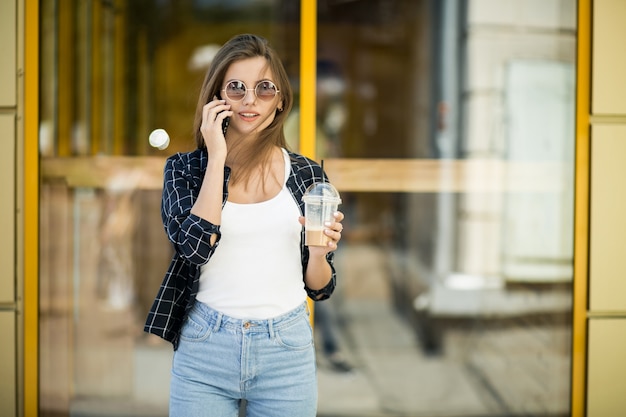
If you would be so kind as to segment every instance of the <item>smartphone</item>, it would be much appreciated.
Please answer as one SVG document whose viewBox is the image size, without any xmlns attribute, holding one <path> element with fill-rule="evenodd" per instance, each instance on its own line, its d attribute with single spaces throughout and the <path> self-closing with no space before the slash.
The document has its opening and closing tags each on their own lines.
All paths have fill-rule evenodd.
<svg viewBox="0 0 626 417">
<path fill-rule="evenodd" d="M 230 117 L 227 117 L 223 120 L 222 125 L 222 131 L 224 136 L 225 136 L 229 125 L 230 119 Z M 221 100 L 221 94 L 217 94 L 216 97 Z"/>
<path fill-rule="evenodd" d="M 223 121 L 222 123 L 222 127 L 223 135 L 225 136 L 229 125 L 230 119 L 230 117 L 226 117 Z"/>
</svg>

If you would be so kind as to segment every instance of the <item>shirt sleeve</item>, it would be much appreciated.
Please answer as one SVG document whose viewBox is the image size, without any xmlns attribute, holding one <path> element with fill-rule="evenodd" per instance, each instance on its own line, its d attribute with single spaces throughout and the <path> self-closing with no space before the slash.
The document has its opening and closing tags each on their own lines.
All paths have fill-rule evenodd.
<svg viewBox="0 0 626 417">
<path fill-rule="evenodd" d="M 202 265 L 208 262 L 218 245 L 221 235 L 219 226 L 191 213 L 191 209 L 197 197 L 201 181 L 192 175 L 186 167 L 179 154 L 167 160 L 164 170 L 164 183 L 161 208 L 163 224 L 168 238 L 172 243 L 176 251 L 180 256 L 191 264 Z M 214 245 L 210 244 L 212 235 L 218 235 Z"/>
</svg>

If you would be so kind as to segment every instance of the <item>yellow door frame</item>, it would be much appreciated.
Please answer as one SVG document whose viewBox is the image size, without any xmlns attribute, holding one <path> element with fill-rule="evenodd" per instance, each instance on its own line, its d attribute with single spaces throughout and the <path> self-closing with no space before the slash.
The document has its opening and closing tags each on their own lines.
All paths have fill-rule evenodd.
<svg viewBox="0 0 626 417">
<path fill-rule="evenodd" d="M 577 55 L 576 88 L 575 191 L 574 212 L 574 262 L 571 370 L 571 417 L 583 417 L 586 413 L 586 397 L 588 320 L 587 319 L 588 295 L 589 239 L 590 167 L 590 127 L 589 123 L 590 107 L 591 53 L 591 14 L 592 0 L 579 0 L 577 14 Z"/>
<path fill-rule="evenodd" d="M 317 48 L 317 0 L 301 0 L 301 28 L 300 51 L 300 132 L 300 152 L 311 159 L 315 159 L 316 149 L 315 121 L 316 115 L 316 70 Z"/>
<path fill-rule="evenodd" d="M 39 309 L 39 189 L 39 142 L 38 138 L 39 120 L 39 0 L 25 0 L 22 4 L 24 8 L 23 18 L 24 22 L 24 88 L 23 147 L 24 151 L 23 178 L 23 248 L 19 251 L 23 264 L 23 324 L 24 328 L 23 355 L 23 404 L 24 416 L 37 416 L 39 412 L 39 321 L 38 317 Z"/>
<path fill-rule="evenodd" d="M 38 326 L 39 296 L 38 292 L 39 282 L 39 212 L 39 152 L 38 148 L 39 104 L 39 0 L 23 0 L 24 20 L 24 107 L 23 130 L 24 134 L 23 195 L 23 246 L 20 252 L 23 263 L 24 300 L 23 381 L 23 408 L 25 416 L 36 416 L 39 412 L 39 359 L 39 335 Z M 589 248 L 589 117 L 591 50 L 591 0 L 578 0 L 577 51 L 576 148 L 575 228 L 572 347 L 571 394 L 571 416 L 582 417 L 585 413 L 587 349 L 588 252 Z M 315 142 L 317 0 L 301 0 L 300 79 L 300 152 L 315 160 L 316 140 Z"/>
<path fill-rule="evenodd" d="M 38 0 L 23 0 L 25 40 L 24 47 L 24 173 L 24 211 L 23 220 L 24 236 L 22 254 L 34 254 L 23 257 L 24 299 L 23 387 L 24 416 L 36 416 L 39 412 L 39 323 L 38 317 L 39 307 L 39 260 L 37 255 L 39 251 L 39 182 L 40 172 L 38 143 L 39 111 L 39 35 L 40 13 Z M 313 159 L 315 158 L 315 129 L 316 49 L 317 0 L 301 0 L 301 46 L 300 69 L 301 87 L 300 104 L 300 149 L 303 154 Z"/>
<path fill-rule="evenodd" d="M 317 48 L 317 0 L 301 0 L 300 78 L 300 102 L 299 151 L 304 155 L 314 160 L 316 156 L 316 126 L 315 122 L 316 114 L 316 70 Z M 311 326 L 314 322 L 314 304 L 310 298 L 307 298 L 309 309 Z"/>
</svg>

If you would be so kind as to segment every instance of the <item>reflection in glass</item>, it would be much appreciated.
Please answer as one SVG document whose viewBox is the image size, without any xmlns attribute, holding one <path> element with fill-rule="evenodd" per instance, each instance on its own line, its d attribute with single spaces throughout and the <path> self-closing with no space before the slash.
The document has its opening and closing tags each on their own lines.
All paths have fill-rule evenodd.
<svg viewBox="0 0 626 417">
<path fill-rule="evenodd" d="M 567 415 L 569 406 L 573 132 L 575 1 L 567 0 L 500 2 L 441 0 L 342 1 L 318 0 L 317 157 L 326 159 L 330 177 L 342 193 L 345 232 L 337 258 L 340 286 L 321 313 L 334 327 L 317 322 L 321 415 L 438 415 L 442 416 Z M 171 345 L 142 334 L 143 321 L 171 256 L 159 215 L 163 156 L 193 147 L 191 128 L 199 84 L 216 47 L 237 32 L 256 32 L 269 38 L 282 56 L 298 93 L 299 57 L 299 1 L 120 0 L 112 2 L 42 2 L 42 45 L 40 149 L 42 154 L 40 312 L 40 415 L 167 415 Z M 150 147 L 147 136 L 156 128 L 166 129 L 172 141 L 166 151 Z M 297 108 L 287 138 L 297 147 Z M 331 337 L 342 362 L 323 352 Z"/>
<path fill-rule="evenodd" d="M 46 1 L 42 3 L 41 99 L 40 144 L 43 179 L 41 189 L 40 358 L 40 412 L 42 416 L 135 415 L 167 416 L 172 345 L 142 333 L 143 323 L 172 256 L 159 216 L 164 156 L 194 148 L 192 129 L 198 89 L 216 47 L 243 30 L 267 37 L 285 60 L 291 75 L 299 72 L 299 2 L 246 0 L 229 2 L 201 1 L 121 0 L 117 1 L 75 2 Z M 169 146 L 151 146 L 148 139 L 154 129 L 165 129 L 170 139 Z"/>
<path fill-rule="evenodd" d="M 539 6 L 528 0 L 512 3 L 400 0 L 383 2 L 318 2 L 318 153 L 328 158 L 329 174 L 343 194 L 347 221 L 338 259 L 342 292 L 333 301 L 344 354 L 356 367 L 349 384 L 321 360 L 320 410 L 330 415 L 381 413 L 408 415 L 565 415 L 569 413 L 573 194 L 575 1 L 551 1 Z M 341 114 L 340 130 L 328 129 L 334 114 Z M 356 174 L 341 168 L 349 165 Z M 368 185 L 378 192 L 366 192 Z"/>
</svg>

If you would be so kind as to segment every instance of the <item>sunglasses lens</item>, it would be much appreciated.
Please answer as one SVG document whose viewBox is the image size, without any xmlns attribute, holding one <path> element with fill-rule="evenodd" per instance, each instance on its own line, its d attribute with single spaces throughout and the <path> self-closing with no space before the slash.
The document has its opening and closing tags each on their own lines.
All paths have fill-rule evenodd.
<svg viewBox="0 0 626 417">
<path fill-rule="evenodd" d="M 233 80 L 228 83 L 225 88 L 225 93 L 228 98 L 233 101 L 240 101 L 246 96 L 247 88 L 243 82 L 238 80 Z M 256 85 L 255 90 L 256 97 L 262 100 L 267 101 L 272 100 L 278 92 L 275 84 L 270 81 L 261 81 Z"/>
<path fill-rule="evenodd" d="M 246 87 L 244 83 L 240 81 L 231 81 L 226 85 L 225 92 L 228 98 L 234 101 L 237 101 L 243 99 L 246 93 Z"/>
<path fill-rule="evenodd" d="M 274 83 L 270 81 L 263 81 L 258 83 L 255 90 L 256 95 L 259 99 L 266 100 L 270 100 L 275 97 L 277 93 L 277 89 Z"/>
</svg>

